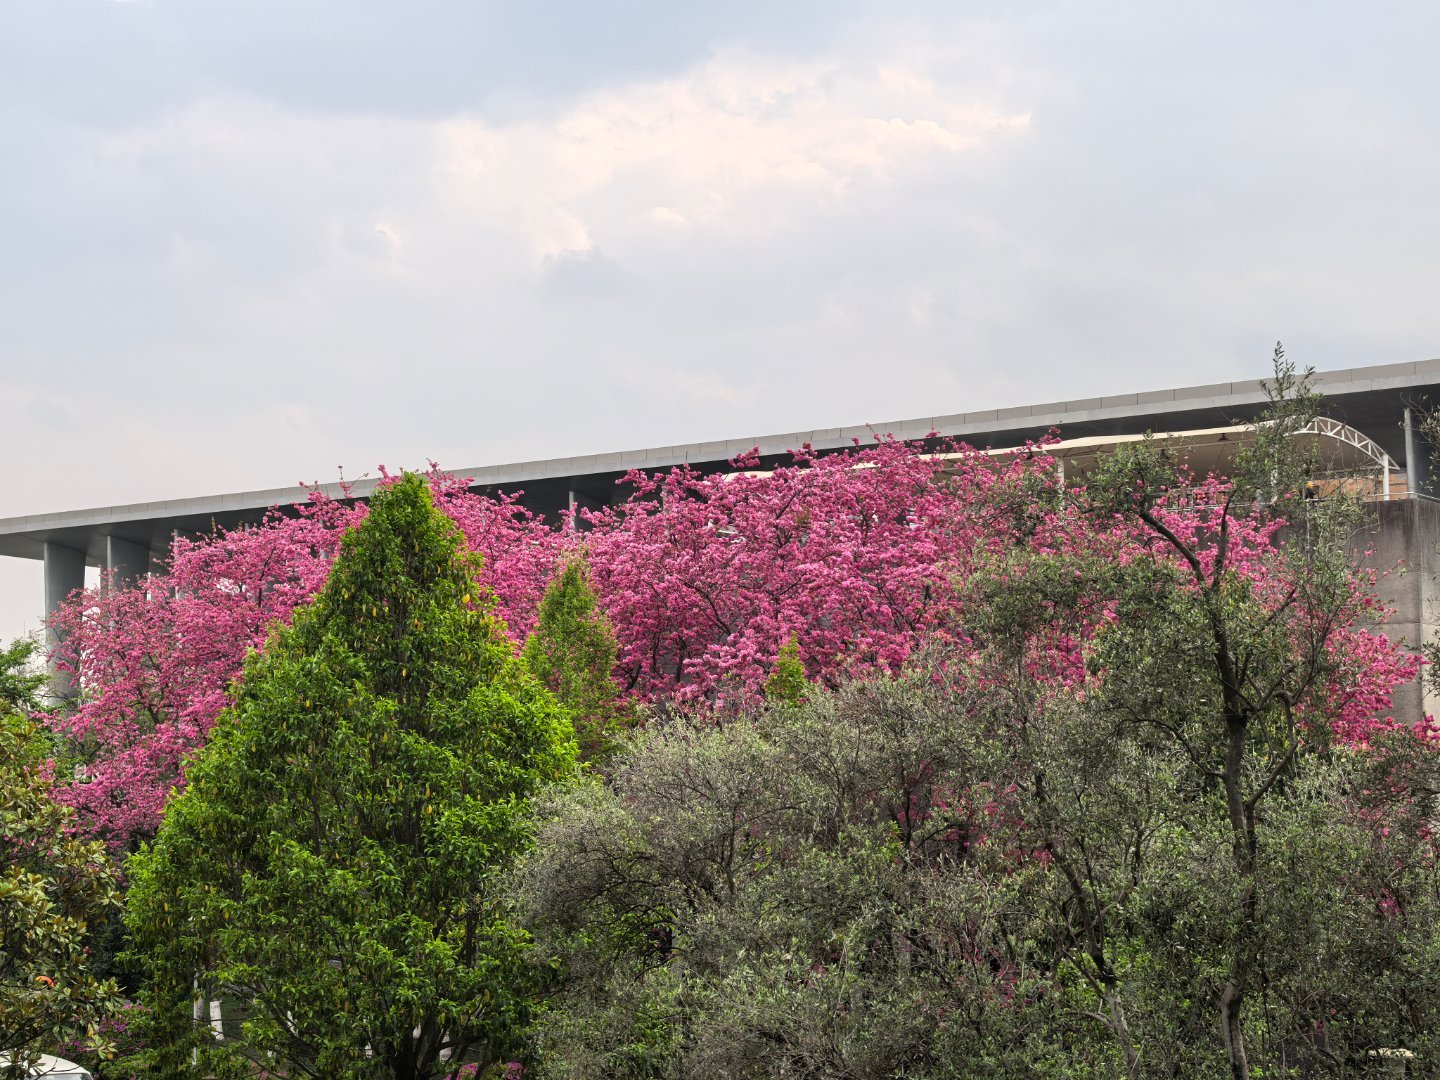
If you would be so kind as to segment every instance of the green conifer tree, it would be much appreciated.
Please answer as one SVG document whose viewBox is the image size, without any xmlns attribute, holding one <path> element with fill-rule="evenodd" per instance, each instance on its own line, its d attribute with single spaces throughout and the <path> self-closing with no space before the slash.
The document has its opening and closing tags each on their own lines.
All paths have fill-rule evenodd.
<svg viewBox="0 0 1440 1080">
<path fill-rule="evenodd" d="M 540 602 L 536 626 L 525 645 L 523 656 L 532 673 L 570 713 L 582 759 L 601 762 L 613 751 L 615 738 L 631 719 L 612 676 L 618 650 L 612 626 L 599 607 L 584 560 L 577 557 L 566 562 L 553 579 Z"/>
<path fill-rule="evenodd" d="M 147 979 L 145 1000 L 152 1012 L 151 1049 L 139 1064 L 145 1076 L 237 1075 L 259 1059 L 291 1076 L 419 1078 L 445 1076 L 456 1061 L 501 1061 L 525 1012 L 524 940 L 486 883 L 527 842 L 526 803 L 533 791 L 573 769 L 575 746 L 563 712 L 520 664 L 477 583 L 478 557 L 465 551 L 458 528 L 434 507 L 424 481 L 408 474 L 376 494 L 366 521 L 347 535 L 326 588 L 247 663 L 234 700 L 188 772 L 186 790 L 170 804 L 155 844 L 132 858 L 128 920 Z M 189 1020 L 196 993 L 248 1014 L 238 1038 L 215 1041 L 207 1023 Z"/>
</svg>

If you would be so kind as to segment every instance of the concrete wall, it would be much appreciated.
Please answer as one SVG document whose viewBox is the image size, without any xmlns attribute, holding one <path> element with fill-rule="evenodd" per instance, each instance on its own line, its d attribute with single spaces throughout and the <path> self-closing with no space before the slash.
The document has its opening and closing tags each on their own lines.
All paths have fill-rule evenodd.
<svg viewBox="0 0 1440 1080">
<path fill-rule="evenodd" d="M 1374 517 L 1371 525 L 1356 534 L 1354 545 L 1362 563 L 1387 574 L 1378 583 L 1378 595 L 1394 612 L 1384 629 L 1390 637 L 1415 648 L 1434 637 L 1440 628 L 1440 586 L 1436 580 L 1440 567 L 1440 502 L 1420 497 L 1373 504 Z M 1440 698 L 1423 688 L 1423 679 L 1396 692 L 1394 714 L 1398 720 L 1417 721 L 1426 713 L 1440 716 Z"/>
</svg>

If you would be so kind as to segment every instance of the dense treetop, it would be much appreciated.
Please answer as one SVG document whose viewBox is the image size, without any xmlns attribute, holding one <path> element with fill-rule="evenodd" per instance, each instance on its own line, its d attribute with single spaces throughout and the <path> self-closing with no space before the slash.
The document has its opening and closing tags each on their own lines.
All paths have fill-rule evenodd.
<svg viewBox="0 0 1440 1080">
<path fill-rule="evenodd" d="M 26 642 L 0 649 L 0 1052 L 9 1056 L 0 1073 L 9 1076 L 6 1064 L 18 1069 L 69 1039 L 93 1039 L 103 1045 L 98 1024 L 119 1002 L 115 983 L 94 976 L 86 957 L 86 934 L 92 922 L 113 914 L 118 904 L 117 874 L 102 845 L 73 835 L 74 811 L 56 801 L 51 739 L 24 711 L 36 706 L 35 694 L 44 679 L 25 669 L 32 649 Z"/>
<path fill-rule="evenodd" d="M 378 492 L 365 519 L 345 534 L 331 574 L 314 599 L 246 661 L 244 677 L 187 774 L 186 790 L 170 803 L 156 840 L 127 861 L 132 881 L 126 915 L 145 980 L 153 1034 L 145 1075 L 186 1075 L 191 1049 L 201 1049 L 221 1069 L 269 1052 L 293 1075 L 424 1078 L 441 1074 L 440 1058 L 501 1053 L 517 1022 L 523 937 L 485 895 L 485 881 L 526 842 L 525 801 L 543 785 L 566 777 L 574 764 L 573 736 L 566 715 L 519 661 L 479 577 L 480 563 L 418 477 L 408 475 Z M 195 980 L 211 996 L 223 992 L 249 1009 L 242 1042 L 219 1045 L 190 1019 Z"/>
<path fill-rule="evenodd" d="M 784 467 L 756 473 L 753 459 L 738 459 L 736 473 L 704 475 L 683 467 L 658 475 L 631 474 L 623 503 L 553 526 L 522 509 L 512 497 L 492 498 L 470 492 L 463 479 L 431 474 L 433 498 L 484 560 L 480 574 L 511 640 L 521 644 L 535 626 L 541 598 L 559 568 L 583 556 L 599 612 L 615 634 L 614 681 L 620 692 L 640 705 L 735 710 L 762 701 L 773 663 L 789 641 L 809 675 L 828 685 L 869 671 L 895 671 L 921 642 L 940 636 L 964 651 L 974 646 L 965 611 L 975 596 L 966 584 L 1025 566 L 1027 553 L 1128 560 L 1142 553 L 1177 566 L 1184 556 L 1121 505 L 1080 513 L 1083 488 L 1061 486 L 1053 461 L 1039 447 L 997 457 L 965 447 L 882 441 L 823 457 L 801 447 Z M 52 620 L 66 638 L 59 659 L 83 671 L 79 708 L 57 721 L 61 731 L 88 749 L 88 780 L 67 792 L 90 826 L 119 846 L 155 831 L 167 791 L 181 780 L 184 754 L 204 742 L 247 653 L 324 583 L 344 528 L 364 518 L 366 508 L 316 498 L 292 517 L 277 513 L 260 526 L 178 543 L 167 570 L 133 587 L 80 593 Z M 1226 580 L 1248 582 L 1278 607 L 1305 609 L 1272 589 L 1280 518 L 1259 502 L 1221 506 L 1225 483 L 1187 481 L 1172 470 L 1170 486 L 1188 493 L 1173 506 L 1162 482 L 1149 489 L 1152 516 L 1197 550 L 1202 564 L 1215 556 L 1199 539 L 1227 523 Z M 1380 615 L 1368 588 L 1357 582 L 1347 618 L 1328 630 L 1354 644 L 1352 670 L 1333 673 L 1331 692 L 1348 700 L 1334 721 L 1359 740 L 1386 708 L 1391 687 L 1412 675 L 1413 661 L 1368 627 Z M 1084 676 L 1084 643 L 1116 619 L 1115 606 L 1101 604 L 1054 628 L 1043 654 L 1026 661 L 1046 685 L 1073 686 Z"/>
</svg>

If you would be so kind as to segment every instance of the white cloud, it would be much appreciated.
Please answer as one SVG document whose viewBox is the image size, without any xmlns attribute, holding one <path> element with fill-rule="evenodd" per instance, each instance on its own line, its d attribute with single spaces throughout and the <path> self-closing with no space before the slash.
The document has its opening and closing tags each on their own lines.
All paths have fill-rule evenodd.
<svg viewBox="0 0 1440 1080">
<path fill-rule="evenodd" d="M 720 55 L 679 76 L 590 93 L 545 119 L 503 123 L 468 114 L 441 120 L 296 112 L 259 99 L 211 97 L 153 123 L 95 135 L 76 157 L 90 159 L 116 195 L 143 198 L 158 185 L 243 190 L 246 200 L 321 215 L 359 200 L 378 215 L 363 227 L 379 236 L 391 256 L 417 254 L 411 242 L 429 230 L 472 227 L 509 238 L 528 254 L 531 272 L 562 252 L 586 252 L 642 219 L 665 225 L 715 226 L 742 233 L 766 232 L 792 224 L 787 197 L 803 199 L 800 207 L 843 204 L 855 182 L 885 182 L 1023 132 L 1029 114 L 999 102 L 949 95 L 932 79 L 912 68 Z M 178 259 L 195 238 L 183 234 L 172 241 Z M 780 212 L 764 208 L 773 196 Z"/>
<path fill-rule="evenodd" d="M 382 240 L 392 258 L 399 258 L 403 250 L 405 241 L 401 231 L 382 221 L 377 221 L 373 226 L 373 233 Z"/>
<path fill-rule="evenodd" d="M 594 229 L 617 227 L 617 219 L 596 217 L 607 196 L 650 200 L 651 209 L 638 211 L 662 224 L 722 224 L 743 229 L 756 192 L 789 191 L 824 200 L 843 200 L 851 183 L 864 176 L 882 178 L 925 166 L 931 156 L 959 154 L 1026 128 L 1028 114 L 993 102 L 949 99 L 929 78 L 901 69 L 858 70 L 839 63 L 792 63 L 727 54 L 676 78 L 635 84 L 590 95 L 549 121 L 497 126 L 479 118 L 459 118 L 439 124 L 437 166 L 446 203 L 503 230 L 518 232 L 537 257 L 589 249 Z"/>
<path fill-rule="evenodd" d="M 664 206 L 659 206 L 651 209 L 647 215 L 650 219 L 662 225 L 666 226 L 683 228 L 691 224 L 684 214 L 672 207 Z"/>
<path fill-rule="evenodd" d="M 299 110 L 255 96 L 211 96 L 129 127 L 67 130 L 31 197 L 84 256 L 15 274 L 17 310 L 54 311 L 64 296 L 85 296 L 86 320 L 54 319 L 13 357 L 37 365 L 75 357 L 60 404 L 43 414 L 27 406 L 23 378 L 0 411 L 15 431 L 70 430 L 57 449 L 76 485 L 59 491 L 35 473 L 9 494 L 5 513 L 286 482 L 345 460 L 353 469 L 447 453 L 449 464 L 554 454 L 631 440 L 590 411 L 508 450 L 483 440 L 491 425 L 439 429 L 431 423 L 354 425 L 350 419 L 380 405 L 422 401 L 426 385 L 463 381 L 537 401 L 558 381 L 576 386 L 574 409 L 628 395 L 652 399 L 638 408 L 677 426 L 632 436 L 641 441 L 689 438 L 694 428 L 673 412 L 719 403 L 738 416 L 755 406 L 758 383 L 744 372 L 715 376 L 715 349 L 749 350 L 724 339 L 746 331 L 744 305 L 769 304 L 780 294 L 755 288 L 747 264 L 806 253 L 836 214 L 869 213 L 909 182 L 964 164 L 980 145 L 1011 146 L 1028 125 L 1025 109 L 980 95 L 948 92 L 914 55 L 901 65 L 859 56 L 796 60 L 722 52 L 677 75 L 583 93 L 543 114 L 505 122 L 473 113 L 440 118 Z M 823 334 L 826 283 L 817 277 L 783 320 L 816 318 Z M 239 456 L 223 451 L 258 424 L 268 437 Z M 130 400 L 127 372 L 142 371 L 157 393 Z M 100 425 L 86 422 L 114 399 L 133 403 Z M 98 341 L 105 359 L 100 380 L 87 373 Z M 756 414 L 737 426 L 750 431 L 769 422 Z M 304 413 L 273 402 L 306 399 Z M 852 288 L 844 309 L 864 307 Z"/>
<path fill-rule="evenodd" d="M 918 324 L 924 324 L 930 322 L 935 315 L 936 297 L 933 290 L 922 288 L 913 291 L 905 305 L 906 312 L 911 321 Z"/>
</svg>

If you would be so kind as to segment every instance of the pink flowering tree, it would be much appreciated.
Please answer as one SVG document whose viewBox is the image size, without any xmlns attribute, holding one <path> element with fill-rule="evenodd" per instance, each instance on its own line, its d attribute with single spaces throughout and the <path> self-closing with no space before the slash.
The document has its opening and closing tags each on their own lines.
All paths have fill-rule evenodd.
<svg viewBox="0 0 1440 1080">
<path fill-rule="evenodd" d="M 540 597 L 568 551 L 585 547 L 598 592 L 621 641 L 617 678 L 630 694 L 649 702 L 670 699 L 721 708 L 754 703 L 780 649 L 794 637 L 811 672 L 834 682 L 845 671 L 897 668 L 920 640 L 954 625 L 954 587 L 984 553 L 1023 542 L 1069 544 L 1065 528 L 1034 514 L 1034 499 L 1053 483 L 1054 471 L 1042 453 L 998 459 L 958 446 L 939 456 L 917 445 L 887 442 L 824 458 L 802 448 L 790 464 L 767 475 L 701 475 L 683 468 L 661 476 L 632 475 L 633 496 L 621 507 L 587 515 L 589 531 L 548 524 L 521 506 L 516 495 L 481 496 L 465 480 L 431 469 L 433 495 L 484 558 L 481 584 L 493 592 L 511 637 L 519 644 L 531 629 Z M 293 514 L 273 513 L 259 526 L 177 541 L 168 569 L 132 587 L 91 589 L 64 606 L 52 620 L 65 639 L 58 661 L 81 675 L 79 708 L 54 722 L 87 757 L 86 779 L 67 793 L 94 829 L 119 843 L 154 830 L 168 791 L 180 781 L 184 756 L 203 742 L 247 653 L 323 584 L 342 531 L 364 517 L 364 506 L 316 497 Z"/>
<path fill-rule="evenodd" d="M 569 554 L 584 551 L 597 595 L 618 639 L 617 685 L 640 702 L 723 712 L 755 705 L 781 650 L 793 641 L 809 677 L 833 686 L 849 675 L 898 670 L 919 644 L 938 639 L 968 657 L 991 602 L 968 585 L 1036 574 L 1037 560 L 1080 567 L 1148 559 L 1183 570 L 1184 554 L 1124 507 L 1082 513 L 1083 489 L 1062 490 L 1053 460 L 1040 445 L 997 456 L 961 446 L 878 441 L 826 456 L 802 446 L 783 466 L 761 472 L 753 456 L 736 460 L 733 472 L 704 474 L 689 468 L 627 476 L 628 500 L 573 522 L 548 523 L 524 508 L 515 493 L 488 498 L 432 466 L 433 496 L 483 558 L 482 580 L 517 646 L 529 635 L 543 590 Z M 168 569 L 133 587 L 90 590 L 62 608 L 53 620 L 67 641 L 59 659 L 82 672 L 79 708 L 54 721 L 87 759 L 86 779 L 67 794 L 93 829 L 120 844 L 155 829 L 167 792 L 181 781 L 184 756 L 203 742 L 247 653 L 323 584 L 342 531 L 365 515 L 364 506 L 317 497 L 294 513 L 275 513 L 259 526 L 177 543 Z M 1334 658 L 1324 686 L 1344 708 L 1329 708 L 1346 738 L 1362 740 L 1414 663 L 1376 632 L 1356 628 L 1378 614 L 1366 582 L 1352 574 L 1350 597 L 1323 632 Z M 1037 621 L 1024 662 L 1034 685 L 1058 694 L 1085 686 L 1088 643 L 1115 621 L 1117 597 L 1093 590 L 1088 602 Z M 1246 579 L 1286 612 L 1285 624 L 1295 635 L 1320 631 L 1294 620 L 1310 608 L 1287 601 L 1272 570 L 1280 521 L 1265 507 L 1227 508 L 1226 574 Z M 1213 575 L 1215 555 L 1204 539 L 1217 531 L 1218 479 L 1188 484 L 1185 507 L 1157 496 L 1155 512 Z"/>
<path fill-rule="evenodd" d="M 272 628 L 288 619 L 324 585 L 344 531 L 364 518 L 366 505 L 315 495 L 289 513 L 274 510 L 260 525 L 176 539 L 166 567 L 131 586 L 117 587 L 110 581 L 77 594 L 50 618 L 64 642 L 55 657 L 59 667 L 78 676 L 82 694 L 75 709 L 53 716 L 52 725 L 73 743 L 85 767 L 63 794 L 88 829 L 123 848 L 155 831 L 170 790 L 181 783 L 184 758 L 203 744 L 249 651 L 262 647 Z M 482 583 L 499 597 L 498 612 L 512 633 L 523 636 L 565 537 L 519 506 L 514 498 L 486 499 L 469 493 L 462 481 L 431 471 L 436 501 L 461 524 L 473 547 L 485 556 Z"/>
<path fill-rule="evenodd" d="M 292 517 L 274 511 L 261 525 L 197 538 L 176 537 L 167 567 L 129 587 L 116 587 L 111 580 L 75 596 L 51 616 L 50 624 L 64 638 L 55 662 L 80 680 L 81 696 L 77 709 L 54 716 L 53 725 L 73 741 L 85 760 L 84 773 L 64 793 L 92 830 L 120 845 L 155 831 L 168 791 L 181 781 L 181 761 L 205 740 L 247 652 L 260 646 L 273 623 L 283 622 L 323 584 L 344 528 L 364 514 L 363 508 L 316 497 Z"/>
<path fill-rule="evenodd" d="M 1296 492 L 1279 492 L 1268 504 L 1236 503 L 1241 483 L 1213 476 L 1194 480 L 1180 473 L 1177 486 L 1145 495 L 1140 489 L 1117 517 L 1130 526 L 1121 560 L 1147 563 L 1155 572 L 1174 576 L 1184 594 L 1206 612 L 1205 624 L 1197 628 L 1216 650 L 1234 650 L 1234 684 L 1250 683 L 1243 706 L 1259 713 L 1272 707 L 1292 714 L 1298 738 L 1286 744 L 1298 754 L 1302 730 L 1312 743 L 1322 738 L 1362 747 L 1375 731 L 1394 727 L 1388 714 L 1394 689 L 1419 675 L 1419 657 L 1398 647 L 1378 630 L 1390 614 L 1375 593 L 1379 572 L 1354 565 L 1346 538 L 1363 517 L 1363 508 L 1342 503 L 1310 504 Z M 1262 648 L 1283 666 L 1263 683 L 1257 666 Z M 1255 624 L 1240 622 L 1229 632 L 1224 615 L 1248 609 Z M 1308 530 L 1309 544 L 1286 544 L 1283 534 Z M 1323 725 L 1323 732 L 1310 728 L 1313 720 Z"/>
<path fill-rule="evenodd" d="M 955 445 L 937 453 L 913 444 L 884 440 L 848 453 L 820 456 L 804 447 L 773 472 L 756 473 L 754 457 L 737 459 L 738 473 L 702 474 L 689 468 L 626 477 L 635 492 L 625 505 L 586 515 L 594 530 L 588 537 L 595 582 L 620 638 L 620 683 L 641 697 L 734 706 L 754 704 L 781 649 L 793 639 L 811 675 L 832 684 L 845 674 L 898 669 L 921 639 L 957 632 L 959 595 L 954 586 L 991 556 L 1019 545 L 1069 547 L 1086 541 L 1087 523 L 1061 520 L 1053 511 L 1057 477 L 1052 459 L 1036 450 L 998 457 Z"/>
</svg>

